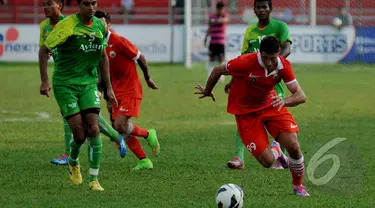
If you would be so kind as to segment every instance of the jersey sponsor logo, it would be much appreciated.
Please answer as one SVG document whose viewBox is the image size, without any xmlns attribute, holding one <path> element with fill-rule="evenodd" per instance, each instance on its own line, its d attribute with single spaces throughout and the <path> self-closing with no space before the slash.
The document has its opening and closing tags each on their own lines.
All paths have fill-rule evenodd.
<svg viewBox="0 0 375 208">
<path fill-rule="evenodd" d="M 91 32 L 90 35 L 77 36 L 77 38 L 79 37 L 84 38 L 89 37 L 89 43 L 87 44 L 81 44 L 79 51 L 84 51 L 85 53 L 92 52 L 96 52 L 104 50 L 104 46 L 103 44 L 99 44 L 93 43 L 96 39 L 97 38 L 102 39 L 100 38 L 104 38 L 103 37 L 102 33 L 98 33 L 100 35 L 96 35 L 97 33 L 95 32 Z"/>
<path fill-rule="evenodd" d="M 119 110 L 124 112 L 128 112 L 129 110 L 125 108 L 122 107 L 121 106 Z"/>
<path fill-rule="evenodd" d="M 72 103 L 67 105 L 69 106 L 67 107 L 72 108 L 76 108 L 77 107 L 77 103 Z"/>
<path fill-rule="evenodd" d="M 299 126 L 291 124 L 290 127 L 292 129 L 297 128 Z"/>
<path fill-rule="evenodd" d="M 257 78 L 261 76 L 255 75 L 254 76 L 251 72 L 249 76 L 251 78 Z"/>
<path fill-rule="evenodd" d="M 95 44 L 91 42 L 88 44 L 81 44 L 80 49 L 79 47 L 79 51 L 84 51 L 86 53 L 91 52 L 95 52 L 102 51 L 104 49 L 104 45 L 99 44 Z"/>
</svg>

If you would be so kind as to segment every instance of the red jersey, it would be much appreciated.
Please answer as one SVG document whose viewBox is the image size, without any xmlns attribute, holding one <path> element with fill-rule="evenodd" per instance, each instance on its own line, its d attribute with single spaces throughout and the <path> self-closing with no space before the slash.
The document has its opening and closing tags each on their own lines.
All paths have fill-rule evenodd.
<svg viewBox="0 0 375 208">
<path fill-rule="evenodd" d="M 245 114 L 261 110 L 271 106 L 272 100 L 270 95 L 275 95 L 274 86 L 283 80 L 287 85 L 296 81 L 294 73 L 290 65 L 289 61 L 282 57 L 278 57 L 278 63 L 275 70 L 268 74 L 266 68 L 265 68 L 261 58 L 260 53 L 256 52 L 255 53 L 245 54 L 231 60 L 227 63 L 226 67 L 230 75 L 234 77 L 234 80 L 229 93 L 227 111 L 232 114 L 238 115 Z"/>
<path fill-rule="evenodd" d="M 107 39 L 108 43 L 106 50 L 109 61 L 111 81 L 114 92 L 117 98 L 125 97 L 138 98 L 142 98 L 142 86 L 138 75 L 135 61 L 140 57 L 140 53 L 136 47 L 130 41 L 123 37 L 117 34 L 109 32 Z"/>
</svg>

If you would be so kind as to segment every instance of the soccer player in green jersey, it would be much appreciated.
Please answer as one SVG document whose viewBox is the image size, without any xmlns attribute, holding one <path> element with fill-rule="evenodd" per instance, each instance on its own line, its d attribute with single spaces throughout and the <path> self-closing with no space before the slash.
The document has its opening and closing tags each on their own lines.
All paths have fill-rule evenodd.
<svg viewBox="0 0 375 208">
<path fill-rule="evenodd" d="M 259 50 L 260 44 L 263 37 L 268 36 L 274 36 L 278 38 L 281 44 L 281 51 L 280 56 L 283 56 L 285 58 L 289 56 L 291 51 L 291 44 L 292 44 L 287 24 L 281 21 L 276 20 L 271 18 L 270 15 L 273 9 L 272 4 L 272 0 L 254 0 L 254 11 L 258 19 L 258 23 L 251 25 L 247 28 L 244 36 L 244 40 L 241 54 L 251 53 Z M 236 138 L 236 153 L 235 158 L 231 161 L 227 162 L 228 167 L 235 169 L 241 169 L 245 167 L 244 162 L 244 153 L 245 147 L 242 142 L 238 132 L 237 131 Z M 279 96 L 283 98 L 285 97 L 285 93 L 284 88 L 281 82 L 276 85 L 274 89 Z M 225 87 L 225 91 L 228 92 L 233 82 L 233 78 Z M 278 162 L 272 167 L 276 169 L 281 169 L 284 167 Z M 282 148 L 284 154 L 286 149 Z"/>
<path fill-rule="evenodd" d="M 43 6 L 46 18 L 45 20 L 41 22 L 40 27 L 40 37 L 39 46 L 42 47 L 50 32 L 51 33 L 57 23 L 65 18 L 62 12 L 64 5 L 64 0 L 43 0 Z M 111 138 L 111 140 L 117 143 L 119 147 L 120 151 L 120 155 L 121 157 L 125 156 L 126 152 L 126 145 L 124 144 L 122 136 L 120 136 L 118 132 L 112 128 L 110 124 L 107 123 L 103 117 L 99 115 L 99 123 L 100 131 L 105 135 Z M 65 150 L 64 154 L 57 158 L 50 160 L 51 163 L 57 165 L 68 165 L 68 159 L 70 148 L 70 141 L 73 136 L 69 126 L 65 119 L 63 117 L 64 128 L 64 132 Z"/>
<path fill-rule="evenodd" d="M 79 154 L 81 146 L 88 137 L 89 157 L 89 190 L 104 191 L 98 181 L 98 175 L 102 153 L 102 144 L 98 122 L 98 115 L 100 111 L 100 100 L 97 87 L 98 76 L 97 67 L 100 64 L 109 99 L 112 104 L 117 105 L 117 101 L 114 95 L 110 80 L 108 59 L 105 50 L 107 44 L 105 36 L 106 31 L 103 22 L 94 16 L 97 6 L 97 0 L 77 0 L 80 9 L 79 13 L 70 16 L 59 22 L 44 42 L 39 51 L 39 62 L 41 78 L 40 94 L 49 96 L 51 88 L 47 72 L 47 64 L 50 53 L 53 57 L 55 62 L 55 70 L 53 74 L 52 82 L 54 95 L 63 116 L 66 120 L 73 134 L 73 139 L 70 143 L 69 166 L 71 183 L 78 185 L 82 183 L 82 176 L 80 172 Z"/>
</svg>

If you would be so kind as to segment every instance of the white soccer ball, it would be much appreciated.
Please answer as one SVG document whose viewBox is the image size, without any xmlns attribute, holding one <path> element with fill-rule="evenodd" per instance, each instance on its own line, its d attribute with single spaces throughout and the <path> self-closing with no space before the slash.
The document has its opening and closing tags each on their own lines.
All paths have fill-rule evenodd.
<svg viewBox="0 0 375 208">
<path fill-rule="evenodd" d="M 234 184 L 225 184 L 219 188 L 216 194 L 216 203 L 218 207 L 219 208 L 242 208 L 243 206 L 244 194 L 242 189 L 238 186 Z"/>
<path fill-rule="evenodd" d="M 340 27 L 341 26 L 343 22 L 342 21 L 339 17 L 335 17 L 333 20 L 332 24 L 336 27 Z"/>
</svg>

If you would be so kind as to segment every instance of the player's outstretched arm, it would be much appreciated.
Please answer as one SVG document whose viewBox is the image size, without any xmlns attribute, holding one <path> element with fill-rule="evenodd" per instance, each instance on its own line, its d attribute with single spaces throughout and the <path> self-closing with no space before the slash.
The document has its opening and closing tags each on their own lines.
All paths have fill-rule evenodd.
<svg viewBox="0 0 375 208">
<path fill-rule="evenodd" d="M 107 93 L 109 100 L 109 105 L 113 105 L 113 104 L 117 106 L 118 105 L 117 100 L 114 94 L 110 79 L 109 66 L 109 61 L 106 52 L 106 50 L 103 50 L 101 59 L 100 64 L 100 66 L 99 66 L 101 70 L 102 78 L 105 84 L 107 89 Z"/>
<path fill-rule="evenodd" d="M 144 55 L 142 53 L 137 60 L 137 62 L 140 67 L 142 71 L 147 84 L 151 89 L 158 89 L 158 87 L 153 81 L 150 76 L 146 59 Z"/>
<path fill-rule="evenodd" d="M 285 107 L 293 107 L 306 102 L 306 96 L 304 92 L 297 81 L 295 79 L 295 81 L 291 83 L 287 83 L 286 85 L 288 89 L 292 94 L 292 95 L 284 99 Z"/>
<path fill-rule="evenodd" d="M 48 77 L 47 68 L 50 50 L 44 45 L 40 47 L 39 52 L 39 64 L 41 81 L 40 92 L 41 95 L 45 95 L 48 97 L 49 97 L 49 93 L 51 89 L 51 86 Z"/>
</svg>

